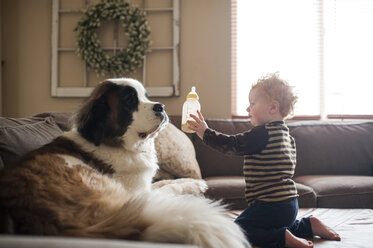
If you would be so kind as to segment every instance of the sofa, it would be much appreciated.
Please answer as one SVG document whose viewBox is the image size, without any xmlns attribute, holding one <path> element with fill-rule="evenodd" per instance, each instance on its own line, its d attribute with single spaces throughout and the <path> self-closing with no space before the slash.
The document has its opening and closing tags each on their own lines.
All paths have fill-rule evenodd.
<svg viewBox="0 0 373 248">
<path fill-rule="evenodd" d="M 296 121 L 288 123 L 291 135 L 295 138 L 297 149 L 297 164 L 294 178 L 298 191 L 300 208 L 368 208 L 373 209 L 373 121 Z M 242 169 L 243 157 L 226 155 L 207 146 L 194 134 L 187 134 L 180 131 L 181 116 L 170 116 L 171 125 L 160 134 L 156 141 L 157 150 L 160 161 L 161 174 L 157 176 L 157 180 L 179 178 L 177 177 L 203 178 L 207 183 L 209 187 L 205 195 L 210 198 L 221 200 L 232 210 L 243 209 L 247 206 L 244 196 L 245 184 Z M 30 117 L 20 118 L 0 118 L 0 169 L 6 165 L 15 162 L 28 151 L 38 148 L 71 128 L 71 113 L 41 113 Z M 215 119 L 206 120 L 209 127 L 227 134 L 233 134 L 246 131 L 253 127 L 247 120 Z"/>
<path fill-rule="evenodd" d="M 291 134 L 295 139 L 297 147 L 297 165 L 294 178 L 299 196 L 299 206 L 304 209 L 299 214 L 306 214 L 316 210 L 326 222 L 330 218 L 338 226 L 345 228 L 340 222 L 335 222 L 336 218 L 348 215 L 348 230 L 359 230 L 360 234 L 373 229 L 373 122 L 367 121 L 362 122 L 322 121 L 297 121 L 288 123 Z M 229 214 L 234 218 L 247 206 L 244 196 L 245 183 L 242 171 L 243 158 L 220 153 L 204 144 L 195 134 L 186 134 L 180 131 L 181 116 L 170 116 L 171 125 L 160 133 L 156 141 L 156 146 L 159 158 L 160 173 L 156 176 L 156 180 L 188 177 L 205 180 L 209 188 L 205 193 L 206 197 L 223 202 L 230 210 Z M 0 169 L 15 162 L 24 154 L 45 144 L 71 128 L 71 113 L 41 113 L 30 117 L 20 118 L 10 118 L 0 117 Z M 28 237 L 0 235 L 0 247 L 63 247 L 67 244 L 71 247 L 98 247 L 105 242 L 105 247 L 193 247 L 184 245 L 170 244 L 157 245 L 152 243 L 123 241 L 112 240 L 108 241 L 100 240 L 45 237 Z M 209 127 L 224 133 L 233 134 L 249 130 L 251 126 L 248 120 L 211 119 L 206 121 Z M 372 237 L 368 232 L 362 244 L 354 244 L 350 247 L 370 247 L 363 244 L 373 241 Z M 350 240 L 357 240 L 356 234 Z M 362 228 L 356 229 L 360 222 Z M 336 209 L 332 213 L 329 209 Z"/>
</svg>

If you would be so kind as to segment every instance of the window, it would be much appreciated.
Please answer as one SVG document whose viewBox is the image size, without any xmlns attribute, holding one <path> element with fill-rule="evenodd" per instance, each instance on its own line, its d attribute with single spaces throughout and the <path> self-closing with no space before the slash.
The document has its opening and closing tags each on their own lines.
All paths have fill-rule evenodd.
<svg viewBox="0 0 373 248">
<path fill-rule="evenodd" d="M 252 84 L 260 77 L 269 73 L 277 72 L 294 87 L 299 99 L 295 107 L 295 116 L 331 117 L 364 116 L 373 117 L 373 78 L 371 74 L 373 63 L 373 1 L 367 0 L 251 0 L 235 0 L 232 5 L 232 24 L 236 24 L 236 29 L 232 27 L 232 39 L 236 54 L 232 65 L 237 77 L 232 77 L 234 86 L 234 105 L 233 114 L 238 115 L 246 115 L 246 109 L 248 102 L 248 93 Z"/>
</svg>

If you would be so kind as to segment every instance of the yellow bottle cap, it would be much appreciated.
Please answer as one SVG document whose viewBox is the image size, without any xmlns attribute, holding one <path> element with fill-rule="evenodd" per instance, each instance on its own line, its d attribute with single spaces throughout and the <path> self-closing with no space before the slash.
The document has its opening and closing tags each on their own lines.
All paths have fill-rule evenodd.
<svg viewBox="0 0 373 248">
<path fill-rule="evenodd" d="M 188 94 L 186 98 L 188 99 L 189 98 L 194 98 L 198 100 L 199 100 L 199 96 L 198 95 L 195 91 L 195 87 L 194 85 L 191 89 L 191 90 Z"/>
</svg>

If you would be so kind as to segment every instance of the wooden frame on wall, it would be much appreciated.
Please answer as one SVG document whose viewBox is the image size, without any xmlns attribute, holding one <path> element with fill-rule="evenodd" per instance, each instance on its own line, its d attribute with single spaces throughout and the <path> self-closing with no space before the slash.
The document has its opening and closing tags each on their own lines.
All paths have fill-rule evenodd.
<svg viewBox="0 0 373 248">
<path fill-rule="evenodd" d="M 170 6 L 162 7 L 147 7 L 150 0 L 141 0 L 142 9 L 149 15 L 154 14 L 168 16 L 173 19 L 169 21 L 172 26 L 170 35 L 171 39 L 170 44 L 162 45 L 156 44 L 150 47 L 151 52 L 145 56 L 143 65 L 141 69 L 141 73 L 133 76 L 144 84 L 150 97 L 171 97 L 180 95 L 179 51 L 180 35 L 180 0 L 170 0 Z M 83 14 L 84 9 L 60 9 L 61 0 L 53 0 L 52 5 L 52 32 L 51 41 L 52 45 L 51 68 L 51 95 L 54 97 L 87 97 L 92 91 L 95 85 L 89 80 L 91 73 L 83 61 L 81 61 L 82 73 L 82 78 L 70 83 L 71 79 L 61 84 L 61 78 L 62 74 L 60 68 L 60 61 L 64 54 L 71 54 L 75 53 L 76 47 L 61 47 L 60 43 L 61 37 L 60 27 L 61 23 L 61 15 L 77 14 L 79 15 Z M 157 64 L 156 60 L 163 56 L 168 59 L 166 64 L 172 67 L 166 74 L 170 82 L 153 82 L 148 75 L 150 67 L 149 63 L 152 61 L 153 65 Z M 114 52 L 120 48 L 117 44 L 115 36 L 113 47 L 104 47 L 101 49 Z M 85 7 L 89 6 L 90 0 L 84 0 Z M 149 5 L 154 5 L 155 0 L 151 0 L 153 3 Z M 152 29 L 151 22 L 149 27 Z M 95 81 L 103 81 L 98 79 Z"/>
</svg>

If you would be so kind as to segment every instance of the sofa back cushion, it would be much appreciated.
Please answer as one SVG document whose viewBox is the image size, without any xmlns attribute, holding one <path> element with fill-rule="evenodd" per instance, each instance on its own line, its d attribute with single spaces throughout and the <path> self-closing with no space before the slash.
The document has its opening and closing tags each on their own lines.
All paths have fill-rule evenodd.
<svg viewBox="0 0 373 248">
<path fill-rule="evenodd" d="M 19 161 L 21 157 L 30 151 L 34 150 L 52 141 L 52 140 L 63 133 L 52 117 L 42 118 L 44 117 L 15 118 L 0 117 L 0 158 L 5 166 L 10 165 Z"/>
<path fill-rule="evenodd" d="M 196 157 L 200 167 L 201 173 L 203 178 L 217 176 L 242 176 L 243 174 L 242 168 L 243 162 L 243 157 L 239 156 L 230 156 L 213 149 L 205 144 L 201 140 L 197 135 L 193 134 L 186 134 L 191 139 L 194 146 L 195 147 Z M 213 119 L 209 120 L 206 120 L 206 122 L 210 128 L 226 134 L 233 134 L 243 132 L 252 128 L 252 127 L 248 121 L 238 120 L 230 120 Z M 170 120 L 176 127 L 180 128 L 181 124 L 181 116 L 170 116 Z"/>
<path fill-rule="evenodd" d="M 296 176 L 319 174 L 332 174 L 373 175 L 373 122 L 327 121 L 297 121 L 286 123 L 289 127 L 291 135 L 295 138 L 297 149 L 297 159 Z M 196 156 L 201 169 L 202 177 L 221 176 L 238 176 L 242 175 L 243 157 L 233 156 L 229 156 L 212 149 L 206 145 L 194 134 L 188 134 L 194 145 L 196 152 Z M 234 134 L 250 130 L 252 127 L 247 120 L 212 119 L 206 121 L 209 127 L 220 132 L 228 134 Z M 171 120 L 179 129 L 181 120 L 179 116 L 171 116 Z"/>
<path fill-rule="evenodd" d="M 73 114 L 68 112 L 41 112 L 43 113 L 39 113 L 31 117 L 39 117 L 46 118 L 51 117 L 62 131 L 68 131 L 72 129 L 73 125 Z"/>
<path fill-rule="evenodd" d="M 373 175 L 373 122 L 344 122 L 340 121 L 336 122 L 316 121 L 301 121 L 287 124 L 291 131 L 291 135 L 295 138 L 297 150 L 297 159 L 296 176 L 321 174 L 360 175 Z"/>
</svg>

